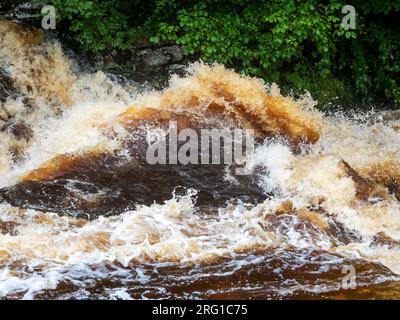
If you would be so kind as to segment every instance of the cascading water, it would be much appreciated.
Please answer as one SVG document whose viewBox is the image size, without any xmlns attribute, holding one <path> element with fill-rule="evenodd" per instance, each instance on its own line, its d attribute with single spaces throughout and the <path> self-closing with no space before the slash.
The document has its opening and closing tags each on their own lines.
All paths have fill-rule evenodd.
<svg viewBox="0 0 400 320">
<path fill-rule="evenodd" d="M 218 65 L 210 66 L 199 63 L 190 66 L 184 79 L 173 75 L 169 87 L 162 92 L 137 92 L 131 88 L 114 82 L 101 72 L 90 74 L 79 72 L 73 62 L 66 57 L 58 43 L 43 39 L 42 33 L 5 21 L 0 21 L 0 298 L 7 298 L 249 298 L 400 298 L 400 120 L 384 121 L 374 114 L 350 118 L 339 114 L 327 117 L 314 110 L 314 102 L 308 96 L 298 101 L 282 97 L 277 87 L 264 85 L 262 81 L 241 76 Z M 229 127 L 252 128 L 257 134 L 255 161 L 247 165 L 251 175 L 237 177 L 227 165 L 148 165 L 145 160 L 144 138 L 149 128 L 162 127 L 172 118 L 184 127 Z M 343 283 L 348 268 L 354 270 L 356 287 L 348 289 Z"/>
</svg>

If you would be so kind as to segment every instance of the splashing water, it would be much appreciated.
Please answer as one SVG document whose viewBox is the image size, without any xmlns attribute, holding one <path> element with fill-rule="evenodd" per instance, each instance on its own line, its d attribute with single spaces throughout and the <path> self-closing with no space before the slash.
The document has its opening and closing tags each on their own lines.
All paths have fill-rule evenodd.
<svg viewBox="0 0 400 320">
<path fill-rule="evenodd" d="M 80 72 L 55 41 L 45 40 L 41 32 L 0 20 L 0 202 L 0 298 L 106 298 L 119 299 L 144 298 L 399 298 L 400 265 L 400 120 L 383 121 L 376 115 L 345 117 L 339 114 L 327 118 L 312 108 L 316 103 L 306 96 L 298 101 L 281 96 L 276 85 L 267 86 L 260 80 L 241 76 L 218 65 L 208 66 L 199 62 L 189 66 L 186 77 L 172 76 L 169 87 L 161 92 L 140 93 L 114 82 L 101 72 L 90 74 Z M 242 177 L 237 176 L 225 165 L 153 166 L 145 163 L 143 139 L 148 128 L 162 127 L 173 118 L 182 127 L 230 127 L 253 128 L 257 133 L 255 160 L 247 165 L 251 175 Z M 348 290 L 343 287 L 343 266 L 352 266 L 356 274 L 356 288 Z"/>
</svg>

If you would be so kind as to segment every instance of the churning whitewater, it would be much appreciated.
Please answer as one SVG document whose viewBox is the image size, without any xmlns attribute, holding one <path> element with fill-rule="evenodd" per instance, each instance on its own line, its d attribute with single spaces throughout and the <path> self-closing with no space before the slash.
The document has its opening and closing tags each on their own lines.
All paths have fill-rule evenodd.
<svg viewBox="0 0 400 320">
<path fill-rule="evenodd" d="M 171 76 L 169 87 L 160 92 L 139 92 L 127 82 L 119 82 L 102 72 L 85 73 L 63 51 L 58 41 L 44 38 L 42 33 L 10 22 L 0 21 L 0 298 L 17 298 L 250 298 L 343 297 L 400 297 L 400 120 L 385 120 L 378 112 L 356 117 L 340 115 L 326 116 L 314 109 L 316 104 L 308 94 L 296 101 L 281 95 L 277 86 L 264 84 L 261 80 L 242 76 L 219 65 L 191 64 L 185 77 Z M 178 121 L 178 128 L 250 128 L 255 130 L 257 138 L 254 161 L 246 164 L 251 175 L 240 177 L 227 165 L 190 166 L 150 165 L 144 160 L 146 135 L 149 130 L 164 129 L 170 120 Z M 347 290 L 343 286 L 343 266 L 354 268 L 356 276 L 356 289 Z"/>
</svg>

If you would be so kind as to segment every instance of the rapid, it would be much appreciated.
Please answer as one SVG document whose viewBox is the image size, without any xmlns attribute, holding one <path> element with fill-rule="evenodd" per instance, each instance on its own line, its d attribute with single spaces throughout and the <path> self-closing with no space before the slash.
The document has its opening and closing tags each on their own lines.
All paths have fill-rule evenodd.
<svg viewBox="0 0 400 320">
<path fill-rule="evenodd" d="M 262 80 L 243 76 L 218 64 L 208 65 L 200 62 L 189 65 L 184 76 L 171 75 L 168 87 L 161 91 L 143 91 L 102 72 L 86 73 L 56 40 L 46 38 L 41 32 L 7 21 L 0 21 L 0 299 L 93 299 L 210 298 L 214 299 L 381 298 L 400 298 L 400 120 L 386 118 L 374 111 L 360 115 L 324 114 L 315 108 L 316 103 L 309 94 L 297 99 L 281 96 L 278 86 L 265 84 Z M 250 128 L 256 131 L 255 161 L 244 163 L 250 175 L 236 176 L 230 165 L 150 165 L 145 161 L 147 131 L 164 129 L 169 120 L 176 120 L 179 128 Z M 355 287 L 346 288 L 348 269 L 354 270 Z"/>
</svg>

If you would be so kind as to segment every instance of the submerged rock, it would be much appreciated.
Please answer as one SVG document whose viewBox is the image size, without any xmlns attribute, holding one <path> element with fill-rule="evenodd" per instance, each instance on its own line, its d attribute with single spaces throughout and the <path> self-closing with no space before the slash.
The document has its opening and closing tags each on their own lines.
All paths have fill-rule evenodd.
<svg viewBox="0 0 400 320">
<path fill-rule="evenodd" d="M 94 218 L 100 215 L 114 215 L 135 208 L 139 205 L 150 205 L 155 202 L 160 204 L 169 199 L 174 192 L 193 188 L 198 191 L 196 204 L 201 207 L 210 208 L 216 208 L 224 205 L 233 199 L 247 203 L 257 203 L 262 201 L 267 197 L 259 186 L 249 177 L 240 177 L 240 183 L 232 183 L 225 179 L 224 165 L 150 165 L 143 160 L 145 151 L 137 145 L 132 147 L 131 152 L 136 155 L 132 160 L 128 161 L 105 154 L 95 155 L 83 154 L 82 156 L 60 157 L 52 161 L 49 166 L 33 173 L 24 181 L 13 186 L 0 190 L 0 199 L 18 207 L 57 212 L 61 214 L 67 213 L 84 217 Z"/>
<path fill-rule="evenodd" d="M 262 82 L 256 79 L 247 78 L 218 66 L 211 67 L 203 65 L 198 65 L 194 75 L 179 80 L 164 92 L 145 95 L 118 117 L 114 123 L 106 123 L 100 126 L 102 132 L 106 135 L 113 131 L 113 125 L 123 125 L 126 130 L 134 130 L 147 123 L 164 126 L 171 120 L 178 121 L 179 128 L 200 128 L 196 125 L 200 119 L 215 129 L 215 121 L 222 121 L 225 125 L 229 123 L 243 129 L 254 129 L 257 136 L 262 139 L 269 136 L 282 136 L 295 145 L 302 143 L 315 143 L 319 138 L 319 119 L 317 115 L 305 113 L 293 100 L 280 96 L 271 96 L 266 92 Z M 74 162 L 71 163 L 71 159 L 75 159 L 74 155 L 67 154 L 58 156 L 45 162 L 40 166 L 23 177 L 23 180 L 41 180 L 58 176 L 57 172 L 62 168 L 74 166 Z M 101 146 L 93 148 L 91 152 L 97 154 L 101 150 Z"/>
</svg>

